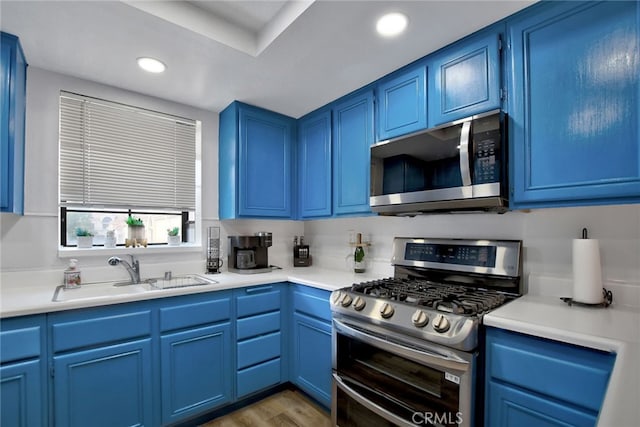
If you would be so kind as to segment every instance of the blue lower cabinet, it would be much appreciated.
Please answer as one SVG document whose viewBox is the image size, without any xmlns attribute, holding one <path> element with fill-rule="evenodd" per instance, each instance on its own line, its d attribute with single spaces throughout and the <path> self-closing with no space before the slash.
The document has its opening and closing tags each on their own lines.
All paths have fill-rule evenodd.
<svg viewBox="0 0 640 427">
<path fill-rule="evenodd" d="M 332 366 L 331 351 L 331 314 L 329 302 L 330 292 L 323 290 L 302 285 L 292 284 L 290 291 L 293 312 L 292 316 L 291 345 L 290 349 L 291 355 L 290 381 L 329 409 L 331 402 L 331 370 Z"/>
<path fill-rule="evenodd" d="M 294 312 L 292 335 L 293 339 L 292 352 L 292 368 L 291 381 L 328 408 L 331 403 L 331 324 Z"/>
<path fill-rule="evenodd" d="M 116 426 L 153 426 L 154 409 L 153 402 L 153 371 L 151 338 L 139 340 L 60 355 L 53 357 L 54 376 L 53 385 L 54 419 L 55 425 L 72 427 L 97 426 L 109 427 Z"/>
<path fill-rule="evenodd" d="M 42 376 L 42 362 L 38 359 L 29 361 L 3 365 L 0 368 L 0 425 L 5 426 L 27 427 L 44 425 L 43 396 L 42 391 L 44 386 Z"/>
<path fill-rule="evenodd" d="M 515 387 L 495 382 L 490 380 L 487 385 L 487 392 L 490 396 L 487 410 L 489 414 L 487 426 L 496 427 L 553 427 L 569 425 L 579 427 L 596 426 L 596 416 L 583 410 L 577 409 L 537 395 L 528 393 Z"/>
<path fill-rule="evenodd" d="M 261 390 L 280 384 L 282 372 L 281 360 L 278 356 L 278 358 L 237 371 L 237 397 L 242 398 L 255 392 Z"/>
<path fill-rule="evenodd" d="M 46 425 L 46 394 L 47 382 L 46 359 L 45 316 L 39 315 L 0 320 L 0 426 L 10 426 L 25 427 Z"/>
<path fill-rule="evenodd" d="M 594 426 L 604 398 L 615 359 L 615 354 L 590 349 L 494 328 L 487 328 L 486 353 L 485 426 L 529 426 L 560 425 Z"/>
<path fill-rule="evenodd" d="M 257 392 L 265 390 L 287 381 L 287 371 L 283 368 L 287 365 L 288 357 L 286 350 L 287 330 L 283 313 L 286 308 L 285 300 L 287 295 L 286 290 L 288 285 L 284 283 L 276 283 L 234 290 L 236 318 L 236 398 L 240 399 Z"/>
<path fill-rule="evenodd" d="M 197 328 L 165 335 L 161 337 L 161 378 L 162 400 L 162 424 L 172 423 L 214 408 L 230 402 L 232 398 L 232 365 L 231 328 L 229 323 Z"/>
</svg>

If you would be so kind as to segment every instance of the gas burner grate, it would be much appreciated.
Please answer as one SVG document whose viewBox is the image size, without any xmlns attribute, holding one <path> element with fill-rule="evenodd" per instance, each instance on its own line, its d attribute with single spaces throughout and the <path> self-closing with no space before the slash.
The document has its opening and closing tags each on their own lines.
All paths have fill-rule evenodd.
<svg viewBox="0 0 640 427">
<path fill-rule="evenodd" d="M 507 302 L 507 297 L 497 291 L 473 288 L 467 286 L 436 282 L 422 279 L 390 278 L 385 278 L 352 285 L 351 291 L 378 298 L 402 302 L 413 305 L 427 307 L 438 311 L 470 316 L 482 314 Z"/>
</svg>

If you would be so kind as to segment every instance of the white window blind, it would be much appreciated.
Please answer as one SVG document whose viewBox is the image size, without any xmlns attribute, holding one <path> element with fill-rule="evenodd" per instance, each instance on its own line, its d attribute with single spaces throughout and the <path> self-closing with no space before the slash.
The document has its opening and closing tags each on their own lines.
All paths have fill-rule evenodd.
<svg viewBox="0 0 640 427">
<path fill-rule="evenodd" d="M 180 210 L 194 210 L 196 181 L 195 161 L 196 151 L 196 122 L 191 120 L 61 91 L 60 102 L 60 206 L 84 206 L 168 208 Z"/>
</svg>

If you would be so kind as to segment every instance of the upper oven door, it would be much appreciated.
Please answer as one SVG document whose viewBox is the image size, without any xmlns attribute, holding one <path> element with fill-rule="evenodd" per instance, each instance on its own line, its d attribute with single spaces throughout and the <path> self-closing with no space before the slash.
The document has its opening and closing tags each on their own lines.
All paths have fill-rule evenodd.
<svg viewBox="0 0 640 427">
<path fill-rule="evenodd" d="M 367 325 L 365 330 L 357 323 L 334 317 L 333 326 L 334 365 L 332 414 L 335 424 L 341 427 L 372 425 L 408 425 L 420 424 L 426 416 L 438 421 L 434 425 L 470 425 L 474 416 L 472 397 L 475 369 L 475 354 L 455 352 L 440 346 L 432 346 L 426 343 L 412 342 L 411 338 L 401 337 L 397 340 L 393 339 L 393 334 L 378 334 L 374 325 Z"/>
<path fill-rule="evenodd" d="M 399 207 L 412 207 L 419 211 L 430 210 L 424 203 L 458 200 L 467 200 L 501 196 L 502 182 L 506 176 L 501 127 L 501 114 L 498 109 L 484 114 L 467 118 L 432 129 L 376 144 L 371 147 L 371 186 L 370 203 L 373 210 L 382 213 L 400 211 Z M 443 205 L 434 204 L 436 209 L 442 209 Z"/>
</svg>

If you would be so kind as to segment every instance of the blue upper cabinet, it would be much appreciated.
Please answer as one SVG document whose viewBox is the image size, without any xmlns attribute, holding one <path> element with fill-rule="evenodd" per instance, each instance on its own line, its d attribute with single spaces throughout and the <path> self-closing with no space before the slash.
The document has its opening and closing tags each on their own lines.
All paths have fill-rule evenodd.
<svg viewBox="0 0 640 427">
<path fill-rule="evenodd" d="M 509 102 L 511 159 L 512 207 L 518 208 L 640 202 L 640 147 L 638 134 L 640 91 L 640 40 L 640 2 L 620 2 L 555 3 L 546 1 L 509 20 L 511 75 Z"/>
<path fill-rule="evenodd" d="M 331 147 L 331 110 L 324 110 L 312 113 L 300 119 L 298 123 L 298 185 L 299 217 L 303 219 L 332 216 L 332 206 Z"/>
<path fill-rule="evenodd" d="M 429 125 L 434 126 L 500 107 L 501 103 L 500 94 L 500 38 L 499 33 L 495 26 L 491 28 L 464 39 L 434 54 L 429 60 L 433 76 L 429 81 Z"/>
<path fill-rule="evenodd" d="M 27 65 L 18 38 L 12 35 L 2 32 L 0 42 L 1 55 L 0 60 L 0 120 L 1 124 L 0 161 L 0 211 L 23 214 L 25 124 L 26 86 L 26 71 Z"/>
<path fill-rule="evenodd" d="M 292 183 L 295 131 L 295 119 L 235 101 L 220 114 L 219 149 L 219 214 L 221 219 L 258 217 L 289 218 L 293 217 Z"/>
<path fill-rule="evenodd" d="M 354 94 L 340 100 L 333 106 L 333 198 L 334 214 L 339 215 L 369 213 L 370 171 L 370 147 L 373 142 L 373 90 L 365 90 Z"/>
<path fill-rule="evenodd" d="M 427 103 L 426 90 L 427 66 L 421 62 L 406 69 L 401 70 L 387 77 L 379 83 L 376 90 L 377 110 L 377 140 L 384 140 L 423 129 L 427 128 Z"/>
</svg>

